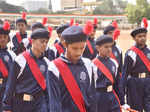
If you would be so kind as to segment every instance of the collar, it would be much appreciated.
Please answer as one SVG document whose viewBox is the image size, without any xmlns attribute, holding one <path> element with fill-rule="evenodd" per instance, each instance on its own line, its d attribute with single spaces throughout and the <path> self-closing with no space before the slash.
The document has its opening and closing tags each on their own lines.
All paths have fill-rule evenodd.
<svg viewBox="0 0 150 112">
<path fill-rule="evenodd" d="M 44 55 L 43 53 L 39 58 L 38 58 L 34 55 L 31 49 L 29 51 L 30 54 L 34 59 L 43 59 Z"/>
<path fill-rule="evenodd" d="M 140 48 L 140 46 L 136 44 L 135 43 L 135 47 L 139 48 L 141 50 L 145 49 L 146 47 L 147 49 L 147 45 L 146 45 L 142 48 Z"/>
<path fill-rule="evenodd" d="M 109 60 L 109 57 L 105 57 L 97 56 L 97 58 L 101 61 L 105 61 Z"/>
<path fill-rule="evenodd" d="M 63 61 L 69 64 L 73 64 L 70 60 L 65 57 L 63 53 L 60 57 Z M 83 63 L 82 58 L 80 58 L 77 63 L 77 64 L 82 65 L 84 64 L 84 61 Z"/>
</svg>

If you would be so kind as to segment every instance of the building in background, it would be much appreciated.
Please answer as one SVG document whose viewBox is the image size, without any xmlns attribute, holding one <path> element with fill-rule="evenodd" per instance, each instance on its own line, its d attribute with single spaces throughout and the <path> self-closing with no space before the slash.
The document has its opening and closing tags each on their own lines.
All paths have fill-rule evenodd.
<svg viewBox="0 0 150 112">
<path fill-rule="evenodd" d="M 41 1 L 31 0 L 29 1 L 23 1 L 25 2 L 21 5 L 28 11 L 36 11 L 40 9 L 48 9 L 49 7 L 48 1 L 43 1 L 45 0 Z"/>
<path fill-rule="evenodd" d="M 75 9 L 81 8 L 81 5 L 83 0 L 61 0 L 61 10 Z"/>
</svg>

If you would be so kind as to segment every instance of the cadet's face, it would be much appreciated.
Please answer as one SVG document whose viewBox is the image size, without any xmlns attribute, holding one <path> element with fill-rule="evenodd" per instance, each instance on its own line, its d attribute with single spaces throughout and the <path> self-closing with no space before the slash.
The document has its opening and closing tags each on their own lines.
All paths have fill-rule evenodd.
<svg viewBox="0 0 150 112">
<path fill-rule="evenodd" d="M 73 62 L 77 62 L 80 58 L 81 54 L 82 55 L 85 48 L 86 42 L 75 42 L 77 43 L 67 44 L 66 43 L 64 44 L 66 48 L 66 54 L 67 58 L 71 60 Z"/>
<path fill-rule="evenodd" d="M 32 39 L 32 44 L 33 48 L 37 50 L 39 53 L 43 53 L 45 51 L 49 40 L 47 39 L 39 38 L 41 39 Z"/>
<path fill-rule="evenodd" d="M 107 43 L 105 44 L 104 44 L 100 46 L 96 46 L 100 56 L 105 57 L 109 57 L 111 52 L 112 52 L 112 47 L 113 43 Z"/>
<path fill-rule="evenodd" d="M 9 36 L 8 35 L 0 34 L 0 48 L 5 48 L 9 40 Z"/>
<path fill-rule="evenodd" d="M 110 31 L 106 34 L 109 35 L 110 37 L 114 37 L 113 36 L 114 31 Z"/>
<path fill-rule="evenodd" d="M 61 33 L 60 34 L 59 32 L 58 37 L 61 38 Z"/>
<path fill-rule="evenodd" d="M 139 34 L 137 34 L 133 39 L 137 42 L 135 43 L 142 46 L 146 44 L 147 36 L 147 34 L 145 33 L 141 33 Z"/>
<path fill-rule="evenodd" d="M 25 32 L 26 30 L 26 24 L 22 22 L 18 22 L 20 23 L 17 23 L 17 29 L 21 32 Z"/>
</svg>

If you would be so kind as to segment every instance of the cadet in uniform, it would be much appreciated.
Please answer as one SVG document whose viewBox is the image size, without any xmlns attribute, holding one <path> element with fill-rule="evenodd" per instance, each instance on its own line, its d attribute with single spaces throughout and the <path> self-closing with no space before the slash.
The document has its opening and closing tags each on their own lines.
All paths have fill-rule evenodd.
<svg viewBox="0 0 150 112">
<path fill-rule="evenodd" d="M 48 112 L 47 103 L 46 94 L 47 96 L 46 89 L 46 83 L 45 79 L 47 72 L 48 68 L 47 63 L 46 63 L 48 59 L 42 56 L 47 46 L 47 44 L 49 40 L 49 33 L 47 30 L 43 29 L 36 29 L 38 30 L 34 30 L 31 35 L 32 42 L 32 46 L 30 50 L 24 52 L 18 56 L 16 58 L 13 64 L 9 75 L 8 80 L 6 87 L 6 89 L 3 100 L 3 104 L 4 112 Z"/>
<path fill-rule="evenodd" d="M 64 24 L 60 26 L 59 26 L 56 30 L 59 37 L 59 41 L 58 41 L 53 44 L 55 45 L 50 48 L 53 53 L 51 54 L 54 54 L 55 58 L 55 59 L 59 57 L 59 56 L 65 52 L 65 47 L 64 49 L 63 42 L 65 40 L 61 37 L 61 33 L 66 29 L 71 26 L 68 24 Z"/>
<path fill-rule="evenodd" d="M 98 57 L 93 60 L 94 66 L 94 70 L 96 90 L 96 96 L 95 96 L 97 100 L 97 112 L 121 112 L 120 102 L 119 98 L 116 93 L 116 91 L 114 87 L 119 87 L 119 86 L 115 84 L 117 84 L 118 78 L 119 77 L 117 73 L 118 73 L 118 64 L 114 59 L 110 58 L 110 54 L 112 51 L 113 40 L 110 36 L 106 35 L 102 35 L 104 36 L 100 36 L 96 41 L 96 46 L 99 53 Z M 119 90 L 118 88 L 117 90 Z"/>
<path fill-rule="evenodd" d="M 110 25 L 108 26 L 104 29 L 104 35 L 108 35 L 113 38 L 114 42 L 113 41 L 112 52 L 110 53 L 110 57 L 116 60 L 119 66 L 118 73 L 120 76 L 120 77 L 121 78 L 117 79 L 121 81 L 122 73 L 123 60 L 122 57 L 122 50 L 121 49 L 117 44 L 116 40 L 114 39 L 118 38 L 113 36 L 115 35 L 117 34 L 115 34 L 117 29 L 112 25 Z M 118 93 L 116 94 L 120 97 L 118 98 L 123 98 L 123 96 L 120 96 L 124 94 L 122 93 Z M 119 103 L 124 104 L 124 99 L 119 99 L 122 101 Z M 120 81 L 116 82 L 118 83 Z M 116 91 L 117 92 L 120 90 Z M 117 36 L 119 36 L 118 34 Z M 119 88 L 121 88 L 120 86 Z"/>
<path fill-rule="evenodd" d="M 5 89 L 8 76 L 10 70 L 10 66 L 11 66 L 15 57 L 15 53 L 11 51 L 7 48 L 7 45 L 10 40 L 9 34 L 10 32 L 10 26 L 8 22 L 4 22 L 4 24 L 2 25 L 0 25 L 0 112 L 2 112 L 2 100 L 4 93 Z"/>
<path fill-rule="evenodd" d="M 13 39 L 12 37 L 13 48 L 12 49 L 15 53 L 17 55 L 21 53 L 27 49 L 25 48 L 23 43 L 22 40 L 26 38 L 27 38 L 27 34 L 26 29 L 27 26 L 26 15 L 27 14 L 23 13 L 22 18 L 18 18 L 16 21 L 16 25 L 18 30 L 20 31 L 15 34 L 17 35 L 14 35 Z"/>
<path fill-rule="evenodd" d="M 50 112 L 96 112 L 95 103 L 95 96 L 93 78 L 92 67 L 92 63 L 89 59 L 81 57 L 82 54 L 84 50 L 86 43 L 87 37 L 86 33 L 83 32 L 83 28 L 79 26 L 72 26 L 63 31 L 63 32 L 61 36 L 64 38 L 64 43 L 66 50 L 65 54 L 61 56 L 53 61 L 49 63 L 49 69 L 48 67 L 49 72 L 47 76 L 47 83 L 49 99 L 49 104 Z"/>
<path fill-rule="evenodd" d="M 146 44 L 147 34 L 147 29 L 142 27 L 141 27 L 134 29 L 131 33 L 131 37 L 132 35 L 134 42 L 135 40 L 135 45 L 133 46 L 126 52 L 125 57 L 123 71 L 123 80 L 122 82 L 124 86 L 124 92 L 127 93 L 127 102 L 131 107 L 132 108 L 140 112 L 143 112 L 143 110 L 146 112 L 150 112 L 150 70 L 149 66 L 150 60 L 150 50 L 147 46 Z"/>
</svg>

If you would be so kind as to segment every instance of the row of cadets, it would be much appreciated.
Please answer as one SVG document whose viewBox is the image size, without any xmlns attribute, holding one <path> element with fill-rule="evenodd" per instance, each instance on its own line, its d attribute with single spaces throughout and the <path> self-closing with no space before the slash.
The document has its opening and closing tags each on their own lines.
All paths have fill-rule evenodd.
<svg viewBox="0 0 150 112">
<path fill-rule="evenodd" d="M 47 93 L 46 79 L 45 78 L 48 71 L 48 66 L 47 62 L 48 60 L 43 54 L 46 48 L 47 48 L 47 44 L 49 40 L 49 32 L 45 29 L 38 28 L 32 32 L 31 37 L 32 43 L 32 47 L 28 50 L 18 55 L 11 66 L 6 87 L 5 92 L 3 99 L 3 108 L 4 112 L 48 112 L 48 108 L 47 103 L 48 102 Z"/>
<path fill-rule="evenodd" d="M 70 23 L 68 23 L 58 26 L 56 30 L 58 36 L 55 41 L 54 44 L 55 45 L 51 47 L 51 51 L 53 52 L 55 59 L 59 57 L 60 56 L 62 56 L 60 55 L 65 53 L 65 48 L 63 44 L 64 44 L 64 40 L 61 35 L 64 30 L 68 28 L 74 24 L 74 20 L 72 19 L 71 18 Z"/>
<path fill-rule="evenodd" d="M 92 60 L 93 59 L 97 56 L 97 52 L 98 53 L 96 49 L 95 38 L 96 31 L 98 27 L 97 25 L 98 23 L 98 19 L 96 18 L 94 18 L 93 25 L 93 29 L 92 33 L 88 36 L 87 44 L 83 53 L 83 57 L 84 57 L 88 58 Z"/>
<path fill-rule="evenodd" d="M 94 86 L 93 73 L 93 69 L 92 71 L 93 66 L 92 62 L 89 59 L 81 57 L 84 50 L 88 36 L 93 30 L 92 29 L 93 27 L 92 22 L 87 22 L 86 26 L 83 28 L 79 26 L 71 26 L 63 31 L 61 35 L 61 36 L 64 40 L 64 45 L 66 49 L 66 50 L 65 54 L 61 55 L 60 57 L 49 63 L 48 69 L 47 82 L 48 91 L 49 99 L 49 104 L 50 112 L 96 112 L 95 91 Z"/>
<path fill-rule="evenodd" d="M 123 68 L 122 81 L 124 91 L 124 95 L 127 94 L 127 102 L 131 107 L 132 108 L 140 112 L 146 112 L 150 112 L 150 48 L 146 45 L 147 35 L 148 29 L 147 31 L 148 23 L 146 18 L 143 18 L 144 26 L 145 27 L 139 27 L 135 29 L 131 32 L 132 39 L 135 41 L 135 45 L 132 46 L 125 54 L 124 64 Z"/>
<path fill-rule="evenodd" d="M 17 19 L 16 22 L 16 26 L 19 31 L 20 32 L 15 32 L 17 33 L 13 36 L 12 41 L 13 46 L 12 49 L 15 53 L 17 55 L 21 53 L 26 50 L 26 49 L 23 44 L 22 40 L 26 38 L 27 38 L 27 34 L 26 29 L 27 27 L 26 14 L 24 11 L 22 14 L 22 17 Z"/>
<path fill-rule="evenodd" d="M 11 66 L 13 61 L 16 56 L 14 52 L 10 51 L 7 47 L 7 45 L 10 40 L 9 34 L 10 32 L 10 25 L 6 20 L 3 25 L 0 25 L 0 112 L 2 112 L 2 100 L 6 86 L 6 82 L 7 82 L 8 75 L 10 71 Z"/>
</svg>

